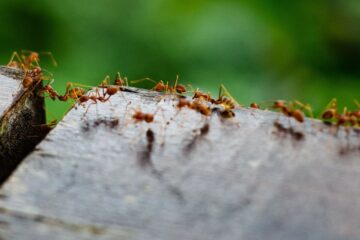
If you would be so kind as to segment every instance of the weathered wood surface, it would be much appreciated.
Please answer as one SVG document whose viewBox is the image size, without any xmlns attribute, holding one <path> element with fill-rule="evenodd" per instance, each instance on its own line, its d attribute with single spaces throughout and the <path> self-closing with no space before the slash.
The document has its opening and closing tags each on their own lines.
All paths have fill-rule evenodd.
<svg viewBox="0 0 360 240">
<path fill-rule="evenodd" d="M 18 164 L 34 147 L 43 137 L 43 134 L 39 130 L 39 126 L 45 123 L 45 115 L 43 105 L 43 99 L 32 92 L 24 91 L 22 87 L 23 72 L 12 68 L 2 67 L 0 65 L 0 184 L 9 175 Z"/>
<path fill-rule="evenodd" d="M 260 110 L 238 109 L 234 120 L 222 121 L 216 114 L 207 119 L 192 111 L 185 109 L 178 112 L 174 107 L 175 102 L 149 91 L 132 89 L 135 91 L 116 95 L 109 102 L 92 106 L 85 117 L 85 108 L 73 109 L 21 165 L 2 188 L 0 204 L 0 233 L 3 239 L 220 239 L 300 239 L 360 239 L 360 134 L 355 131 L 338 131 L 317 121 L 306 120 L 305 124 L 298 124 L 279 114 Z M 153 112 L 158 109 L 154 123 L 136 123 L 131 120 L 131 113 L 139 106 L 143 112 Z M 150 144 L 146 135 L 149 128 L 155 133 L 155 142 Z M 204 130 L 209 123 L 209 131 Z"/>
</svg>

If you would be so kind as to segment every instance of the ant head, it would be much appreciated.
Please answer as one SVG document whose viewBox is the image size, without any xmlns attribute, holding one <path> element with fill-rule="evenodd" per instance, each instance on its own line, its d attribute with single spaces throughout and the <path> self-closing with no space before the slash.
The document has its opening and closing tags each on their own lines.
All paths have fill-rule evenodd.
<svg viewBox="0 0 360 240">
<path fill-rule="evenodd" d="M 161 92 L 166 90 L 166 86 L 161 79 L 155 86 L 154 89 L 156 91 Z"/>
<path fill-rule="evenodd" d="M 260 106 L 256 103 L 254 102 L 250 104 L 250 106 L 251 108 L 260 109 Z"/>
<path fill-rule="evenodd" d="M 336 113 L 334 109 L 330 109 L 326 110 L 322 115 L 322 118 L 325 119 L 331 119 L 335 117 Z"/>
<path fill-rule="evenodd" d="M 281 100 L 278 100 L 274 102 L 273 108 L 281 108 L 285 107 L 285 101 Z"/>
<path fill-rule="evenodd" d="M 31 52 L 29 56 L 29 59 L 32 61 L 38 61 L 39 59 L 39 54 L 36 52 Z"/>
<path fill-rule="evenodd" d="M 176 85 L 176 92 L 181 94 L 186 92 L 187 90 L 185 86 L 181 84 L 177 84 L 179 85 Z"/>
</svg>

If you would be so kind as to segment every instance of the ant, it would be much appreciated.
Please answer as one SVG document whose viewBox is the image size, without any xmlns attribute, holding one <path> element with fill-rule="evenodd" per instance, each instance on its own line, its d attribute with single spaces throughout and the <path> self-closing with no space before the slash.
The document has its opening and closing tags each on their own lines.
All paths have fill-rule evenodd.
<svg viewBox="0 0 360 240">
<path fill-rule="evenodd" d="M 222 106 L 223 110 L 217 109 L 219 108 L 214 108 L 215 111 L 219 113 L 222 118 L 231 118 L 235 116 L 235 114 L 233 110 L 236 106 L 240 106 L 239 105 L 234 99 L 224 85 L 220 85 L 218 99 L 211 99 L 211 103 Z"/>
<path fill-rule="evenodd" d="M 179 98 L 179 100 L 176 106 L 176 107 L 180 109 L 186 107 L 190 108 L 192 107 L 192 103 L 185 98 Z"/>
<path fill-rule="evenodd" d="M 152 89 L 153 90 L 158 92 L 173 93 L 177 93 L 182 94 L 187 92 L 187 90 L 185 86 L 181 84 L 178 84 L 179 75 L 177 75 L 176 78 L 174 86 L 169 86 L 169 82 L 166 82 L 166 84 L 161 80 L 158 82 L 154 81 L 153 79 L 147 78 L 142 79 L 138 80 L 131 81 L 132 83 L 136 83 L 142 81 L 150 81 L 156 84 Z"/>
<path fill-rule="evenodd" d="M 37 66 L 31 70 L 25 71 L 24 77 L 22 81 L 22 84 L 24 89 L 27 89 L 35 85 L 43 80 L 43 73 L 42 69 L 38 66 Z"/>
<path fill-rule="evenodd" d="M 132 116 L 133 119 L 137 122 L 141 122 L 143 121 L 147 123 L 152 123 L 154 121 L 154 117 L 155 113 L 153 114 L 148 113 L 144 113 L 140 110 L 136 110 Z"/>
<path fill-rule="evenodd" d="M 211 102 L 215 100 L 211 97 L 210 93 L 205 93 L 201 92 L 198 88 L 196 91 L 195 89 L 194 96 L 193 95 L 192 99 L 197 99 L 204 100 L 208 102 Z"/>
<path fill-rule="evenodd" d="M 335 98 L 333 98 L 328 104 L 324 112 L 323 112 L 321 117 L 325 120 L 331 120 L 335 118 L 338 115 L 337 110 L 337 99 Z"/>
<path fill-rule="evenodd" d="M 189 108 L 194 110 L 205 116 L 210 116 L 212 112 L 211 108 L 206 104 L 205 104 L 199 100 L 194 100 L 196 101 L 193 101 L 189 107 Z"/>
<path fill-rule="evenodd" d="M 66 102 L 68 99 L 72 99 L 76 101 L 82 97 L 83 97 L 85 93 L 85 89 L 84 89 L 81 87 L 74 87 L 75 84 L 70 82 L 69 81 L 66 85 L 66 89 L 64 95 L 57 95 L 58 100 Z M 48 92 L 50 96 L 53 94 L 55 94 L 52 88 L 53 87 L 45 87 L 47 88 L 43 91 L 50 90 L 46 92 Z"/>
<path fill-rule="evenodd" d="M 346 128 L 350 126 L 355 127 L 359 127 L 360 125 L 360 109 L 350 112 L 345 106 L 342 113 L 339 113 L 337 109 L 337 99 L 335 98 L 330 101 L 326 107 L 325 111 L 323 112 L 321 116 L 325 123 L 334 123 L 336 127 L 343 126 L 344 126 L 347 132 L 350 129 Z M 355 104 L 360 108 L 360 104 L 355 99 Z"/>
<path fill-rule="evenodd" d="M 46 85 L 40 90 L 40 93 L 44 93 L 46 92 L 53 101 L 56 100 L 56 97 L 57 99 L 59 95 L 58 94 L 53 88 L 51 85 L 51 83 L 50 83 Z"/>
<path fill-rule="evenodd" d="M 114 85 L 119 86 L 119 89 L 122 90 L 124 89 L 124 86 L 128 86 L 128 80 L 126 76 L 124 79 L 123 79 L 120 74 L 119 71 L 116 75 L 114 82 Z"/>
<path fill-rule="evenodd" d="M 123 86 L 118 85 L 116 86 L 109 85 L 109 81 L 110 77 L 108 76 L 106 76 L 104 80 L 102 82 L 99 87 L 103 89 L 103 96 L 106 97 L 104 96 L 108 95 L 108 98 L 104 100 L 106 101 L 109 100 L 110 97 L 114 95 L 119 91 L 121 91 Z M 123 81 L 122 80 L 119 73 L 117 74 L 119 74 L 117 79 L 115 80 L 121 81 Z M 119 82 L 117 83 L 122 83 L 120 82 Z"/>
<path fill-rule="evenodd" d="M 259 109 L 260 109 L 260 106 L 255 102 L 254 102 L 250 104 L 250 108 Z"/>
<path fill-rule="evenodd" d="M 21 55 L 19 55 L 16 51 L 14 52 L 13 53 L 11 58 L 7 66 L 11 67 L 20 68 L 24 71 L 24 77 L 22 81 L 22 84 L 25 90 L 33 86 L 35 86 L 42 81 L 46 79 L 43 74 L 43 70 L 40 68 L 39 63 L 40 59 L 39 58 L 39 53 L 32 51 L 22 50 Z M 56 67 L 57 65 L 56 61 L 53 56 L 50 52 L 45 52 L 47 53 L 40 53 L 43 54 L 47 54 L 52 58 L 53 62 L 53 63 Z M 50 79 L 52 79 L 52 74 L 50 74 Z M 14 58 L 17 58 L 17 61 L 14 60 Z"/>
<path fill-rule="evenodd" d="M 308 105 L 306 105 L 298 101 L 291 102 L 288 104 L 284 103 L 286 102 L 282 100 L 279 100 L 275 101 L 272 107 L 272 108 L 276 109 L 280 109 L 281 112 L 286 116 L 291 117 L 298 121 L 298 122 L 303 123 L 305 119 L 305 117 L 304 113 L 300 110 L 296 108 L 296 106 L 300 106 L 301 108 L 306 109 L 309 113 L 311 117 L 312 115 L 312 110 L 310 106 Z"/>
<path fill-rule="evenodd" d="M 241 106 L 240 105 L 231 95 L 230 92 L 226 89 L 224 85 L 222 83 L 219 88 L 219 92 L 218 99 L 214 101 L 215 104 L 219 104 L 224 106 L 224 108 L 229 109 L 233 109 L 237 106 Z"/>
<path fill-rule="evenodd" d="M 22 68 L 25 72 L 35 67 L 39 67 L 40 58 L 39 57 L 40 54 L 44 55 L 48 55 L 51 59 L 54 66 L 57 66 L 57 63 L 52 53 L 50 52 L 43 52 L 39 53 L 34 51 L 25 50 L 21 50 L 21 55 L 18 54 L 18 52 L 14 51 L 7 66 L 12 67 L 18 68 Z M 16 60 L 13 59 L 17 58 L 16 59 Z"/>
</svg>

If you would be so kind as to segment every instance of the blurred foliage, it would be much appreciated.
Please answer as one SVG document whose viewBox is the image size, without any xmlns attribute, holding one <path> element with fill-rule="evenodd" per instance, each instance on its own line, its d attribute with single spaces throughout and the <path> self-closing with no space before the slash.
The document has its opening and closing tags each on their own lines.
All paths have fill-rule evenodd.
<svg viewBox="0 0 360 240">
<path fill-rule="evenodd" d="M 354 98 L 360 98 L 360 0 L 277 1 L 261 0 L 225 1 L 153 0 L 149 1 L 129 0 L 116 1 L 112 0 L 97 1 L 49 0 L 0 0 L 0 42 L 1 62 L 6 64 L 13 50 L 29 49 L 36 51 L 52 51 L 59 63 L 59 68 L 53 68 L 45 56 L 41 60 L 43 65 L 55 74 L 55 88 L 60 92 L 64 91 L 65 83 L 69 81 L 95 85 L 110 73 L 112 77 L 118 71 L 132 79 L 147 77 L 172 81 L 178 73 L 182 83 L 189 83 L 206 91 L 210 91 L 216 94 L 218 85 L 225 84 L 238 101 L 246 105 L 253 101 L 281 99 L 295 99 L 312 104 L 318 112 L 332 97 L 336 97 L 344 104 L 352 106 Z M 60 118 L 69 105 L 47 101 L 48 111 Z"/>
</svg>

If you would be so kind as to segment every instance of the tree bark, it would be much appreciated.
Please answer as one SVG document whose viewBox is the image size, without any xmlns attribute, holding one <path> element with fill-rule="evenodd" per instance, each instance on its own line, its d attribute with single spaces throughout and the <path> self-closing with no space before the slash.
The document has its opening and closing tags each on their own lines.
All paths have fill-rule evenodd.
<svg viewBox="0 0 360 240">
<path fill-rule="evenodd" d="M 16 69 L 4 67 L 0 67 L 0 184 L 4 181 L 19 163 L 28 153 L 32 151 L 34 147 L 45 136 L 40 130 L 41 124 L 45 124 L 44 102 L 42 97 L 37 96 L 35 87 L 35 91 L 23 91 L 22 82 L 23 75 L 22 71 Z"/>
</svg>

